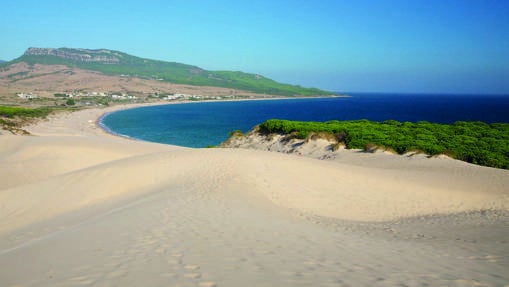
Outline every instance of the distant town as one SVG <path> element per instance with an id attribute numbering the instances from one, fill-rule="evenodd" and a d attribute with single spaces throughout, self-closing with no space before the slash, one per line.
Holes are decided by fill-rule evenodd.
<path id="1" fill-rule="evenodd" d="M 195 101 L 218 100 L 229 100 L 238 99 L 255 98 L 252 96 L 241 96 L 232 94 L 227 96 L 208 96 L 178 93 L 170 94 L 172 93 L 157 93 L 140 96 L 131 95 L 124 92 L 109 92 L 95 91 L 91 92 L 83 91 L 75 91 L 73 92 L 54 93 L 53 96 L 57 99 L 67 99 L 67 104 L 72 103 L 72 105 L 76 104 L 83 105 L 103 105 L 109 102 L 119 102 L 123 101 L 132 102 L 161 101 Z M 35 92 L 22 92 L 16 94 L 18 98 L 26 100 L 47 99 L 49 98 L 47 96 L 41 97 Z"/>

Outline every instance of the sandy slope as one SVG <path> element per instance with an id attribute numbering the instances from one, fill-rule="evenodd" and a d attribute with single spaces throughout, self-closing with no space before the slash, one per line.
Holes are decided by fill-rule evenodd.
<path id="1" fill-rule="evenodd" d="M 505 286 L 509 281 L 506 271 L 509 267 L 509 191 L 509 171 L 474 166 L 453 160 L 358 154 L 343 151 L 336 161 L 324 161 L 293 155 L 241 149 L 190 149 L 129 140 L 108 135 L 95 126 L 94 121 L 104 110 L 87 110 L 57 117 L 28 129 L 35 135 L 27 137 L 0 135 L 0 286 L 399 286 Z"/>

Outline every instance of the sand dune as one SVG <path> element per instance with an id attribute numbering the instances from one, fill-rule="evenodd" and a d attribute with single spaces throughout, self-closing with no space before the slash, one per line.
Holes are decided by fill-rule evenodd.
<path id="1" fill-rule="evenodd" d="M 506 270 L 509 266 L 509 214 L 509 171 L 476 166 L 449 159 L 433 159 L 342 151 L 335 161 L 325 161 L 294 155 L 242 149 L 191 149 L 124 139 L 106 134 L 94 122 L 105 110 L 85 110 L 57 117 L 28 128 L 33 136 L 0 135 L 0 266 L 0 285 L 5 286 L 382 286 L 505 286 L 509 281 Z"/>

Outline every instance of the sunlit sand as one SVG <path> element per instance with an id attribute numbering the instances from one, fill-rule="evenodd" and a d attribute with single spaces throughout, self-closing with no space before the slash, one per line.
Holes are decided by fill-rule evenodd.
<path id="1" fill-rule="evenodd" d="M 509 281 L 509 241 L 509 171 L 477 166 L 450 159 L 371 154 L 342 150 L 334 160 L 319 160 L 310 157 L 249 149 L 193 149 L 132 140 L 107 134 L 95 124 L 98 117 L 108 110 L 90 109 L 68 114 L 62 114 L 28 128 L 33 136 L 0 135 L 0 277 L 0 285 L 5 286 L 386 286 L 398 285 L 421 286 L 505 286 Z"/>

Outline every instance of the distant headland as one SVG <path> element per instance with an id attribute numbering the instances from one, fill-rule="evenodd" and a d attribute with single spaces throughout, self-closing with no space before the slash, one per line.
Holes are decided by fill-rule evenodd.
<path id="1" fill-rule="evenodd" d="M 211 71 L 192 65 L 141 58 L 118 51 L 105 49 L 57 48 L 39 48 L 31 47 L 21 56 L 11 61 L 0 64 L 1 73 L 0 80 L 7 82 L 15 80 L 17 84 L 35 76 L 36 70 L 46 69 L 45 75 L 59 73 L 60 77 L 65 78 L 84 71 L 89 73 L 93 72 L 113 77 L 121 77 L 123 82 L 146 80 L 159 82 L 159 86 L 163 83 L 196 86 L 198 91 L 203 87 L 210 87 L 223 88 L 222 93 L 248 93 L 282 96 L 307 96 L 330 95 L 334 93 L 314 88 L 307 88 L 295 85 L 280 83 L 261 75 L 234 71 Z M 171 93 L 170 89 L 159 87 L 159 93 Z M 84 86 L 74 87 L 80 89 L 91 89 L 93 85 Z M 62 66 L 67 67 L 65 71 L 58 70 L 55 66 Z M 36 87 L 40 90 L 44 90 L 44 87 Z M 139 85 L 147 85 L 145 82 Z M 173 90 L 178 91 L 178 87 Z M 66 91 L 57 91 L 61 93 Z"/>

